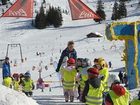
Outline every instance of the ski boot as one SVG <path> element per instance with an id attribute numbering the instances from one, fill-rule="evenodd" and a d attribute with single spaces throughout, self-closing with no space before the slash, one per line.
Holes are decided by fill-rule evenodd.
<path id="1" fill-rule="evenodd" d="M 69 98 L 68 92 L 65 92 L 64 94 L 65 98 L 65 102 L 68 102 Z"/>
<path id="2" fill-rule="evenodd" d="M 70 102 L 73 102 L 74 100 L 74 96 L 70 96 Z"/>

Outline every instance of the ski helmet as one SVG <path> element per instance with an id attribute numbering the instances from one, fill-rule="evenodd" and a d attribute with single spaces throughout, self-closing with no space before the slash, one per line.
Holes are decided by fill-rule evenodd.
<path id="1" fill-rule="evenodd" d="M 26 77 L 31 77 L 31 74 L 28 72 L 27 72 L 23 75 Z"/>
<path id="2" fill-rule="evenodd" d="M 124 87 L 119 84 L 114 84 L 112 87 L 112 89 L 117 96 L 121 96 L 125 95 L 126 92 Z"/>
<path id="3" fill-rule="evenodd" d="M 107 63 L 106 62 L 103 58 L 98 58 L 98 64 L 102 67 L 108 67 Z"/>
<path id="4" fill-rule="evenodd" d="M 14 78 L 19 78 L 19 74 L 17 73 L 15 73 L 11 76 Z"/>
<path id="5" fill-rule="evenodd" d="M 75 64 L 75 59 L 73 58 L 69 58 L 67 61 L 67 63 L 71 64 Z"/>
<path id="6" fill-rule="evenodd" d="M 89 75 L 89 78 L 97 77 L 99 74 L 99 70 L 96 68 L 89 68 L 87 71 Z"/>

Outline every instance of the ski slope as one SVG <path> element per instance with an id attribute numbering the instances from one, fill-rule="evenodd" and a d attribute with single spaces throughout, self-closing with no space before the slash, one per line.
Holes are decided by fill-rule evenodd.
<path id="1" fill-rule="evenodd" d="M 124 62 L 121 61 L 121 57 L 124 46 L 124 41 L 113 41 L 111 42 L 106 39 L 105 34 L 105 29 L 106 23 L 110 23 L 111 21 L 110 19 L 114 2 L 114 0 L 103 0 L 105 5 L 105 11 L 107 15 L 106 21 L 101 24 L 95 23 L 92 19 L 72 21 L 70 11 L 68 15 L 63 14 L 64 20 L 62 27 L 56 29 L 52 27 L 47 28 L 42 30 L 35 29 L 31 24 L 32 19 L 18 18 L 0 18 L 0 59 L 4 59 L 6 52 L 7 44 L 20 43 L 22 47 L 23 58 L 27 58 L 27 61 L 21 62 L 19 48 L 17 47 L 10 47 L 9 52 L 9 56 L 11 61 L 12 61 L 11 65 L 11 69 L 12 73 L 16 72 L 21 73 L 25 73 L 26 71 L 30 71 L 32 75 L 32 78 L 36 84 L 38 77 L 38 70 L 42 69 L 42 76 L 45 81 L 49 83 L 50 87 L 46 88 L 44 92 L 41 92 L 41 90 L 34 90 L 34 94 L 33 98 L 41 105 L 53 105 L 57 104 L 61 105 L 65 104 L 63 96 L 63 90 L 59 81 L 57 72 L 55 74 L 55 67 L 49 63 L 53 62 L 58 61 L 60 56 L 60 50 L 63 50 L 67 46 L 67 42 L 71 40 L 75 40 L 75 48 L 78 54 L 78 57 L 89 58 L 93 64 L 94 58 L 102 57 L 106 59 L 107 62 L 111 61 L 113 68 L 109 70 L 112 71 L 110 74 L 118 75 L 119 68 L 124 67 Z M 138 15 L 139 8 L 137 8 L 138 0 L 132 0 L 132 2 L 127 3 L 128 11 L 128 18 L 120 20 L 123 21 L 134 21 L 140 18 Z M 48 5 L 60 6 L 63 9 L 69 10 L 69 6 L 67 0 L 45 0 Z M 93 38 L 87 39 L 85 36 L 91 32 L 99 32 L 104 36 L 101 38 Z M 96 5 L 96 0 L 84 0 L 82 1 L 95 11 Z M 34 8 L 38 9 L 40 5 L 40 0 L 36 0 L 38 5 Z M 35 52 L 41 52 L 43 56 L 37 56 Z M 0 6 L 0 12 L 2 8 L 6 8 L 4 6 Z M 0 76 L 0 82 L 2 82 L 2 74 Z M 45 70 L 45 66 L 47 66 L 49 70 Z M 73 104 L 78 105 L 77 100 Z M 134 96 L 133 92 L 132 95 L 134 98 L 136 95 L 136 91 Z M 118 69 L 118 71 L 113 72 L 114 69 Z M 33 66 L 35 66 L 35 70 L 32 70 Z M 135 5 L 132 8 L 131 5 Z M 111 49 L 112 46 L 116 46 L 114 47 Z M 71 104 L 70 102 L 66 105 Z M 133 11 L 133 15 L 131 14 Z M 16 66 L 13 65 L 16 64 Z M 1 74 L 1 68 L 0 73 Z"/>

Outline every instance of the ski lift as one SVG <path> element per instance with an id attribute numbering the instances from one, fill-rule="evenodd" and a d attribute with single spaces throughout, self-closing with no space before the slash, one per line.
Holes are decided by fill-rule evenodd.
<path id="1" fill-rule="evenodd" d="M 15 47 L 19 47 L 21 59 L 22 64 L 24 62 L 22 54 L 21 44 L 19 43 L 17 44 L 9 44 L 7 45 L 7 49 L 6 56 L 8 56 L 9 52 L 9 47 L 14 48 Z"/>

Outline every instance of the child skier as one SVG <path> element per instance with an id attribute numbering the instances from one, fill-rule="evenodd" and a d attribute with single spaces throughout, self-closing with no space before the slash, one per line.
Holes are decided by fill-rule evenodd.
<path id="1" fill-rule="evenodd" d="M 37 81 L 37 86 L 36 86 L 38 90 L 39 87 L 42 91 L 43 92 L 44 92 L 45 84 L 42 78 L 40 76 L 39 79 Z"/>
<path id="2" fill-rule="evenodd" d="M 108 85 L 108 81 L 109 75 L 108 66 L 106 62 L 103 58 L 98 58 L 98 64 L 96 64 L 96 66 L 99 71 L 100 76 L 102 76 L 102 80 L 105 86 L 106 93 L 108 91 L 109 91 Z"/>
<path id="3" fill-rule="evenodd" d="M 78 95 L 77 99 L 80 99 L 80 83 L 81 77 L 79 72 L 81 72 L 83 68 L 82 66 L 83 58 L 77 58 L 76 67 L 77 73 L 78 71 L 77 79 L 78 91 Z"/>
<path id="4" fill-rule="evenodd" d="M 120 85 L 120 82 L 115 80 L 112 84 L 111 87 L 111 88 L 105 98 L 104 105 L 129 105 L 130 94 L 128 90 L 124 87 Z M 133 105 L 138 105 L 136 104 L 135 104 Z"/>
<path id="5" fill-rule="evenodd" d="M 14 73 L 13 76 L 13 89 L 17 91 L 20 91 L 20 87 L 19 82 L 20 82 L 19 75 L 18 73 Z"/>
<path id="6" fill-rule="evenodd" d="M 96 68 L 89 68 L 88 71 L 88 80 L 86 81 L 85 86 L 82 97 L 81 101 L 86 103 L 86 105 L 102 105 L 103 101 L 103 96 L 104 86 L 101 80 L 101 78 L 99 78 L 99 70 Z"/>
<path id="7" fill-rule="evenodd" d="M 88 78 L 88 74 L 87 71 L 88 69 L 91 65 L 90 60 L 86 58 L 84 60 L 83 58 L 82 64 L 82 68 L 79 72 L 80 77 L 79 75 L 80 79 L 80 82 L 79 80 L 80 84 L 80 98 L 79 98 L 81 101 L 82 94 L 85 86 L 85 82 L 86 82 Z"/>
<path id="8" fill-rule="evenodd" d="M 12 88 L 12 78 L 10 77 L 5 77 L 3 80 L 3 85 L 7 87 Z"/>
<path id="9" fill-rule="evenodd" d="M 75 66 L 75 59 L 71 58 L 70 57 L 67 61 L 67 66 L 66 67 L 62 67 L 60 71 L 60 72 L 62 76 L 62 82 L 64 90 L 65 103 L 66 102 L 68 102 L 70 98 L 70 102 L 73 102 L 74 100 L 74 91 L 75 87 L 76 77 L 77 72 Z"/>
<path id="10" fill-rule="evenodd" d="M 31 78 L 31 74 L 28 72 L 27 71 L 24 75 L 24 79 L 22 84 L 23 88 L 23 92 L 28 96 L 32 96 L 33 92 L 31 91 L 34 90 L 34 86 L 35 88 L 33 80 Z"/>

